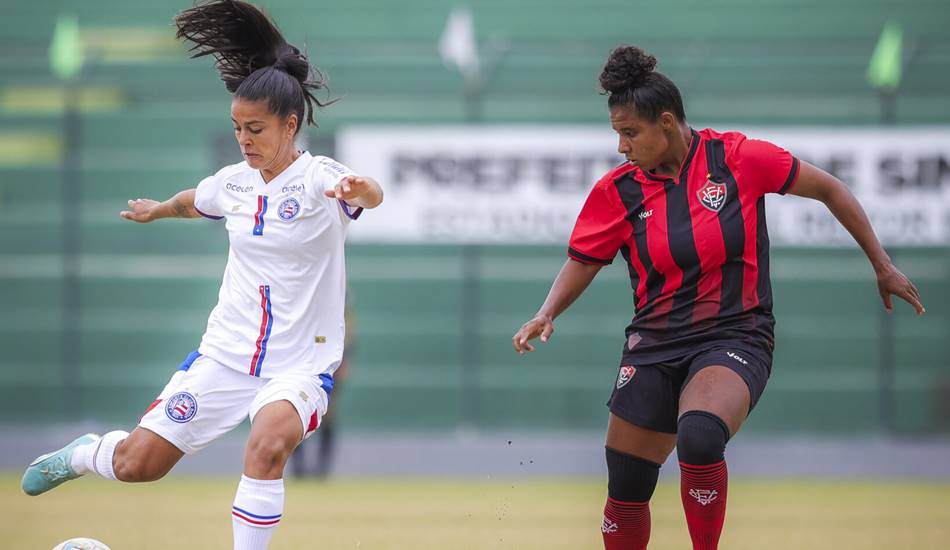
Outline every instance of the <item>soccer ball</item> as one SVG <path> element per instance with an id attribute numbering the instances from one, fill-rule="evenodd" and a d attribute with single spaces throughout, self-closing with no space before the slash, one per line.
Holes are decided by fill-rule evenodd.
<path id="1" fill-rule="evenodd" d="M 108 546 L 102 542 L 95 539 L 80 537 L 78 538 L 72 538 L 57 545 L 51 550 L 111 550 Z"/>

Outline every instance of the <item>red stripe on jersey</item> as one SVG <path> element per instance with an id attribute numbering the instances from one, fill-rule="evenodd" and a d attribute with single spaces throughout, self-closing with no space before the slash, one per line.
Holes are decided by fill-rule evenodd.
<path id="1" fill-rule="evenodd" d="M 744 265 L 742 296 L 743 310 L 747 311 L 759 304 L 758 291 L 758 260 L 756 247 L 758 224 L 758 215 L 755 200 L 748 200 L 751 198 L 745 196 L 741 206 L 745 229 L 745 238 L 743 255 Z"/>
<path id="2" fill-rule="evenodd" d="M 663 184 L 653 186 L 644 186 L 645 197 L 644 204 L 650 206 L 648 211 L 652 212 L 646 220 L 646 232 L 647 246 L 650 259 L 655 269 L 659 270 L 665 277 L 664 284 L 649 315 L 652 325 L 668 314 L 673 304 L 673 294 L 682 284 L 683 273 L 674 260 L 670 248 L 668 234 L 669 230 L 667 215 L 667 199 Z"/>

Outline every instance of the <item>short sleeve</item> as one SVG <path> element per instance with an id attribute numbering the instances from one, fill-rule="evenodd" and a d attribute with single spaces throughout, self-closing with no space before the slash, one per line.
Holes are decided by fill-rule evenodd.
<path id="1" fill-rule="evenodd" d="M 591 191 L 577 219 L 569 241 L 568 257 L 583 263 L 605 265 L 610 264 L 629 233 L 630 227 L 626 221 L 625 210 L 614 187 L 602 180 Z"/>
<path id="2" fill-rule="evenodd" d="M 324 191 L 331 190 L 344 178 L 356 174 L 346 166 L 328 157 L 318 156 L 314 158 L 313 179 L 317 193 L 328 202 L 332 203 L 332 207 L 340 213 L 341 220 L 345 222 L 357 219 L 364 210 L 360 207 L 353 207 L 342 200 L 326 197 Z"/>
<path id="3" fill-rule="evenodd" d="M 744 139 L 737 145 L 736 152 L 741 169 L 743 182 L 751 184 L 760 195 L 771 193 L 785 194 L 797 180 L 799 169 L 799 160 L 786 150 L 767 141 L 750 139 Z"/>
<path id="4" fill-rule="evenodd" d="M 194 206 L 198 213 L 207 218 L 218 220 L 224 217 L 223 211 L 220 205 L 220 180 L 215 176 L 209 176 L 201 181 L 198 185 L 196 189 L 194 201 Z"/>

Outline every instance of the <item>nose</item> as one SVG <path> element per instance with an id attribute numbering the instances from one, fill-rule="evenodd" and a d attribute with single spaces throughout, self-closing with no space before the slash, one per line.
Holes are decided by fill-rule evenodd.
<path id="1" fill-rule="evenodd" d="M 629 145 L 626 140 L 621 136 L 618 141 L 618 152 L 623 155 L 629 154 L 630 149 Z"/>

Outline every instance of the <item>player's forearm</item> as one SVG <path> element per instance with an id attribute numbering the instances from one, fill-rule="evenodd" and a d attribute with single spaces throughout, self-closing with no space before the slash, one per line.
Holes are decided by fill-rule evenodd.
<path id="1" fill-rule="evenodd" d="M 544 303 L 538 311 L 537 316 L 545 316 L 552 320 L 562 313 L 584 292 L 601 268 L 603 266 L 586 264 L 570 259 L 563 266 L 555 280 Z"/>
<path id="2" fill-rule="evenodd" d="M 187 189 L 178 193 L 171 198 L 158 205 L 153 211 L 153 219 L 168 218 L 195 218 L 200 217 L 200 213 L 194 207 L 195 189 Z"/>
<path id="3" fill-rule="evenodd" d="M 377 181 L 368 177 L 363 177 L 369 185 L 366 192 L 353 200 L 346 202 L 354 206 L 361 207 L 367 209 L 371 209 L 377 207 L 383 200 L 383 192 L 381 187 Z"/>
<path id="4" fill-rule="evenodd" d="M 844 184 L 835 179 L 836 185 L 830 185 L 821 199 L 835 217 L 850 234 L 864 251 L 869 259 L 875 271 L 880 271 L 891 264 L 891 260 L 880 243 L 862 206 Z"/>

